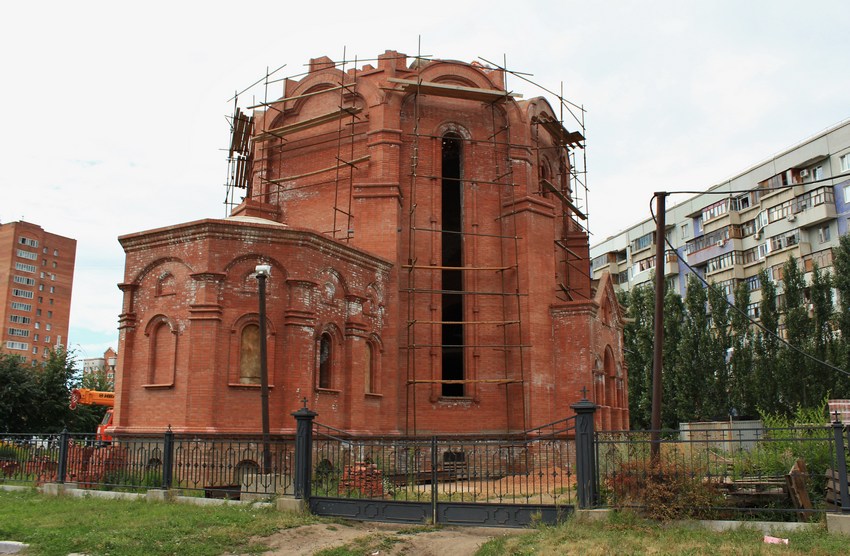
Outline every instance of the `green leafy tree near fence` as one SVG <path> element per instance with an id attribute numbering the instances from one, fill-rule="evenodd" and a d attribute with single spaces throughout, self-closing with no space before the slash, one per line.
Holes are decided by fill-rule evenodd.
<path id="1" fill-rule="evenodd" d="M 103 412 L 90 407 L 80 407 L 75 411 L 69 410 L 70 390 L 79 385 L 79 372 L 76 367 L 76 362 L 70 353 L 64 350 L 57 350 L 50 353 L 43 366 L 32 367 L 15 355 L 0 354 L 0 432 L 23 433 L 56 433 L 66 427 L 72 432 L 94 432 Z"/>
<path id="2" fill-rule="evenodd" d="M 737 416 L 757 418 L 759 414 L 789 415 L 798 407 L 815 407 L 827 398 L 850 398 L 850 376 L 818 361 L 850 370 L 850 236 L 844 236 L 835 252 L 833 275 L 814 265 L 810 284 L 806 282 L 801 262 L 791 257 L 783 266 L 781 283 L 774 282 L 766 270 L 760 271 L 758 282 L 739 282 L 728 304 L 726 293 L 714 287 L 709 289 L 693 275 L 689 277 L 685 299 L 668 290 L 664 305 L 665 327 L 662 421 L 664 428 L 674 428 L 682 421 L 725 419 L 733 407 Z M 619 296 L 630 318 L 625 331 L 626 359 L 629 371 L 631 426 L 635 428 L 649 428 L 651 411 L 654 289 L 650 284 L 637 287 Z M 756 311 L 750 303 L 751 288 L 761 294 Z M 834 307 L 832 287 L 838 292 L 840 307 Z M 759 326 L 754 325 L 748 315 L 758 317 Z M 777 338 L 781 333 L 788 344 Z"/>

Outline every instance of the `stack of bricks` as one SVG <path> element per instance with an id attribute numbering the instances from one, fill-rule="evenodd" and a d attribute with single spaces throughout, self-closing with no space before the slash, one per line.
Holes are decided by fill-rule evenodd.
<path id="1" fill-rule="evenodd" d="M 375 464 L 365 463 L 356 463 L 350 466 L 345 466 L 342 479 L 339 484 L 338 490 L 340 494 L 349 493 L 356 490 L 364 497 L 382 497 L 384 494 L 384 490 L 382 473 Z"/>

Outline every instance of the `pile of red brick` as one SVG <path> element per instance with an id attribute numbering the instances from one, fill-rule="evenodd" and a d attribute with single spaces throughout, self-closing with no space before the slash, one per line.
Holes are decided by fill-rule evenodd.
<path id="1" fill-rule="evenodd" d="M 357 490 L 362 496 L 371 497 L 380 497 L 384 496 L 384 487 L 382 473 L 375 464 L 365 463 L 356 463 L 353 465 L 345 466 L 342 478 L 338 487 L 339 494 L 345 494 Z"/>

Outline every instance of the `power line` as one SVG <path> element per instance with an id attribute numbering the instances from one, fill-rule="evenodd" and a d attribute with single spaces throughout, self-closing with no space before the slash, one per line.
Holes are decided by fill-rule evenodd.
<path id="1" fill-rule="evenodd" d="M 722 298 L 726 304 L 752 324 L 774 338 L 794 351 L 813 361 L 845 375 L 850 376 L 850 372 L 840 368 L 826 361 L 823 361 L 808 353 L 799 349 L 777 334 L 767 328 L 759 322 L 753 319 L 733 303 L 729 301 L 726 295 L 721 290 Z M 664 239 L 665 243 L 676 256 L 707 289 L 713 287 L 690 265 L 686 261 L 665 235 Z M 657 222 L 656 216 L 652 204 L 650 200 L 650 211 L 653 221 Z M 656 252 L 656 269 L 660 268 L 659 265 L 659 254 Z M 664 194 L 677 193 L 685 193 L 681 191 L 676 191 L 672 192 L 664 192 Z M 841 175 L 850 175 L 849 173 Z"/>

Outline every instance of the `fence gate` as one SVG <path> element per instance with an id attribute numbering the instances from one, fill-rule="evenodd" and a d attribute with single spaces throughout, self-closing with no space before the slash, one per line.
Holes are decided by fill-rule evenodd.
<path id="1" fill-rule="evenodd" d="M 353 519 L 417 524 L 430 522 L 449 525 L 520 527 L 537 522 L 553 524 L 562 520 L 574 510 L 575 502 L 584 497 L 577 473 L 581 461 L 576 452 L 577 429 L 575 416 L 521 434 L 500 439 L 416 438 L 358 438 L 336 429 L 315 423 L 308 431 L 306 426 L 299 431 L 300 441 L 310 446 L 309 479 L 300 490 L 296 485 L 296 494 L 308 498 L 311 511 L 318 515 L 343 517 Z"/>

